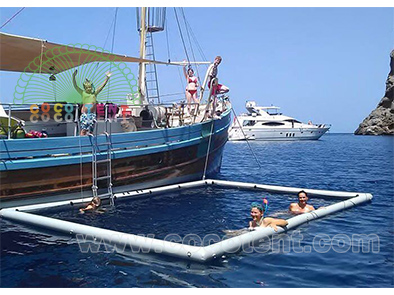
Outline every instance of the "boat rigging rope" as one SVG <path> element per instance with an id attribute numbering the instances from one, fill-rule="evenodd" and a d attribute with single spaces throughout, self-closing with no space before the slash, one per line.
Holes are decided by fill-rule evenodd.
<path id="1" fill-rule="evenodd" d="M 177 67 L 178 77 L 179 77 L 180 89 L 182 89 L 183 88 L 184 90 L 184 79 L 183 75 L 181 73 L 180 67 Z M 184 100 L 186 101 L 186 92 L 182 92 Z M 174 56 L 175 59 L 177 59 L 177 56 Z"/>
<path id="2" fill-rule="evenodd" d="M 175 6 L 174 8 L 174 11 L 178 27 L 181 39 L 184 49 L 187 59 L 189 66 L 190 64 L 190 60 L 189 56 L 187 52 L 187 50 L 183 36 L 183 35 L 179 21 L 178 17 Z"/>
<path id="3" fill-rule="evenodd" d="M 117 8 L 115 8 L 115 15 L 109 27 L 107 35 L 105 39 L 103 47 L 102 48 L 104 53 L 104 51 L 106 46 L 112 30 L 113 34 L 114 34 L 115 29 L 113 29 L 114 24 L 116 24 Z M 96 68 L 92 76 L 93 76 L 92 80 L 96 75 L 96 73 L 99 65 L 99 61 L 97 61 L 96 64 Z M 112 47 L 113 47 L 113 43 L 112 42 Z M 115 41 L 111 41 L 113 42 Z"/>
<path id="4" fill-rule="evenodd" d="M 82 135 L 78 134 L 79 139 L 80 157 L 80 192 L 82 201 L 84 199 L 83 194 L 83 168 L 82 153 L 82 149 L 81 136 Z M 77 119 L 77 127 L 78 125 L 77 131 L 80 132 L 80 122 L 78 116 Z M 77 104 L 77 110 L 78 109 L 79 106 Z M 76 113 L 77 111 L 76 109 Z"/>
<path id="5" fill-rule="evenodd" d="M 165 28 L 166 35 L 166 39 L 167 51 L 168 63 L 172 62 L 171 61 L 170 51 L 169 38 L 169 32 L 168 32 L 169 30 L 167 22 L 165 23 L 166 29 Z"/>
<path id="6" fill-rule="evenodd" d="M 115 14 L 113 24 L 114 24 L 113 28 L 113 32 L 111 48 L 111 54 L 113 54 L 114 44 L 115 40 L 116 28 L 116 24 L 117 18 L 118 8 L 115 9 Z M 108 104 L 111 80 L 108 81 L 107 94 L 107 102 Z M 110 67 L 109 71 L 111 72 L 112 67 L 112 63 L 110 63 Z"/>
<path id="7" fill-rule="evenodd" d="M 208 60 L 205 55 L 198 41 L 198 40 L 195 35 L 192 28 L 186 18 L 186 23 L 187 27 L 190 32 L 193 39 L 197 46 L 197 50 L 198 49 L 201 56 L 203 60 L 203 61 L 207 61 Z"/>
<path id="8" fill-rule="evenodd" d="M 209 156 L 210 148 L 214 126 L 214 119 L 212 115 L 211 124 L 211 128 L 208 142 L 207 153 L 204 166 L 204 170 L 202 178 L 202 180 L 205 180 L 206 176 L 207 169 Z"/>
<path id="9" fill-rule="evenodd" d="M 196 63 L 196 59 L 194 53 L 193 47 L 192 45 L 190 36 L 188 28 L 186 21 L 185 13 L 183 8 L 181 8 L 181 10 L 185 26 L 185 28 L 187 35 L 189 43 L 189 46 L 192 53 L 194 63 L 195 61 Z M 196 66 L 197 78 L 200 85 L 201 85 L 201 82 L 199 73 L 198 68 L 199 68 L 197 63 Z"/>
<path id="10" fill-rule="evenodd" d="M 0 29 L 3 29 L 8 23 L 12 21 L 12 19 L 13 19 L 21 12 L 26 8 L 24 7 L 23 7 L 18 11 L 10 18 L 0 27 Z"/>
<path id="11" fill-rule="evenodd" d="M 110 27 L 109 27 L 107 35 L 103 46 L 104 49 L 106 45 L 108 40 L 111 33 L 111 30 L 113 30 L 112 28 L 115 22 L 116 12 L 117 14 L 117 7 L 115 10 L 115 16 L 111 23 Z"/>
<path id="12" fill-rule="evenodd" d="M 41 40 L 41 48 L 40 61 L 39 74 L 41 74 L 42 69 L 43 53 L 43 49 L 45 46 L 44 47 L 44 42 L 45 41 Z"/>
<path id="13" fill-rule="evenodd" d="M 171 96 L 177 96 L 182 95 L 185 93 L 183 92 L 180 92 L 176 93 L 166 94 L 160 95 L 164 97 Z"/>
<path id="14" fill-rule="evenodd" d="M 57 102 L 57 94 L 56 89 L 57 91 L 56 84 L 56 80 L 54 80 L 53 82 L 52 80 L 53 91 L 55 102 Z"/>
<path id="15" fill-rule="evenodd" d="M 247 138 L 245 133 L 244 132 L 242 127 L 235 112 L 234 108 L 232 108 L 232 111 L 237 122 L 239 126 L 241 131 L 242 131 L 244 137 L 250 150 L 254 157 L 256 162 L 258 165 L 261 170 L 262 168 L 262 167 L 257 157 L 249 143 L 248 138 Z"/>

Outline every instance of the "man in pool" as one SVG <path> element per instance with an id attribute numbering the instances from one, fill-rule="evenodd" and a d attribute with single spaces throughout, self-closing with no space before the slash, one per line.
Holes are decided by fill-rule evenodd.
<path id="1" fill-rule="evenodd" d="M 253 220 L 249 222 L 249 229 L 252 230 L 259 227 L 272 227 L 275 231 L 279 231 L 278 230 L 277 226 L 284 227 L 286 227 L 288 223 L 286 220 L 282 219 L 277 219 L 269 217 L 264 218 L 265 206 L 262 205 L 257 202 L 253 202 L 251 205 L 251 211 L 250 213 Z"/>
<path id="2" fill-rule="evenodd" d="M 298 203 L 291 203 L 289 207 L 289 211 L 293 213 L 298 214 L 306 213 L 312 211 L 316 210 L 315 209 L 312 205 L 308 205 L 307 202 L 308 200 L 307 193 L 303 190 L 298 193 Z"/>

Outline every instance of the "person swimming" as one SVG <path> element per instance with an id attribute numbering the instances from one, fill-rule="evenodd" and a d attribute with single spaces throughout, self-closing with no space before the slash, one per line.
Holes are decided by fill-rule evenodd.
<path id="1" fill-rule="evenodd" d="M 298 203 L 291 203 L 289 207 L 289 211 L 295 214 L 299 214 L 306 213 L 312 211 L 316 210 L 315 209 L 312 205 L 307 204 L 307 202 L 309 199 L 306 192 L 302 190 L 299 192 L 298 193 Z"/>
<path id="2" fill-rule="evenodd" d="M 277 226 L 284 227 L 286 227 L 288 223 L 287 221 L 283 219 L 279 219 L 268 217 L 264 217 L 264 215 L 267 211 L 268 207 L 268 200 L 264 199 L 263 205 L 257 202 L 253 202 L 251 205 L 251 209 L 250 214 L 253 220 L 249 222 L 249 230 L 254 230 L 255 228 L 262 227 L 272 227 L 275 231 L 279 231 L 278 230 Z"/>
<path id="3" fill-rule="evenodd" d="M 100 207 L 102 203 L 100 198 L 98 197 L 94 197 L 90 203 L 84 208 L 79 209 L 80 213 L 84 213 L 85 211 L 96 210 Z"/>

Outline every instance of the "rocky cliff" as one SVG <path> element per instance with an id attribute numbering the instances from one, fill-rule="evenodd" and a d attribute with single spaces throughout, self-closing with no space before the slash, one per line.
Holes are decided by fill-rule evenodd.
<path id="1" fill-rule="evenodd" d="M 390 72 L 387 79 L 386 84 L 386 91 L 384 96 L 379 103 L 376 109 L 371 112 L 368 117 L 365 118 L 354 133 L 354 134 L 359 135 L 394 135 L 394 72 L 394 49 L 390 55 Z"/>

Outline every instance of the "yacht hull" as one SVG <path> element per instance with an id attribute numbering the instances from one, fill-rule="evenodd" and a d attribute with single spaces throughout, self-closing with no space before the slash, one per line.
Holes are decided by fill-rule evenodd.
<path id="1" fill-rule="evenodd" d="M 239 128 L 232 128 L 229 133 L 229 141 L 248 140 L 277 141 L 286 141 L 309 140 L 317 140 L 326 133 L 329 129 L 327 126 L 322 128 L 297 128 L 275 129 L 257 129 L 243 128 L 243 131 Z"/>

